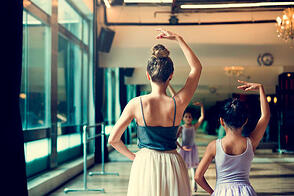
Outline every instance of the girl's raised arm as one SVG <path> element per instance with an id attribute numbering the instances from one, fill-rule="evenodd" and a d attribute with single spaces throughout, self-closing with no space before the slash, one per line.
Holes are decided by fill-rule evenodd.
<path id="1" fill-rule="evenodd" d="M 242 83 L 243 85 L 236 87 L 245 91 L 255 90 L 258 90 L 260 95 L 260 100 L 261 116 L 255 128 L 251 134 L 250 133 L 250 137 L 254 150 L 255 150 L 262 138 L 267 127 L 268 123 L 270 119 L 270 111 L 269 107 L 264 90 L 263 85 L 256 83 L 251 83 L 243 81 L 238 80 L 238 82 Z"/>
<path id="2" fill-rule="evenodd" d="M 193 105 L 198 106 L 202 107 L 201 108 L 201 114 L 198 120 L 198 121 L 194 126 L 196 130 L 197 130 L 202 123 L 204 119 L 204 107 L 202 103 L 198 102 L 194 102 Z"/>
<path id="3" fill-rule="evenodd" d="M 185 108 L 189 103 L 198 85 L 199 80 L 202 68 L 201 63 L 192 50 L 187 44 L 182 37 L 174 33 L 161 29 L 157 29 L 161 32 L 160 33 L 157 37 L 157 39 L 165 39 L 176 40 L 181 48 L 187 60 L 190 67 L 190 72 L 184 86 L 174 97 L 178 97 L 178 100 L 181 105 Z"/>

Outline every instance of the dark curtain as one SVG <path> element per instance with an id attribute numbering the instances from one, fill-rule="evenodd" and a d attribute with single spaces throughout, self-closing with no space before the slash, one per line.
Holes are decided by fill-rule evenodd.
<path id="1" fill-rule="evenodd" d="M 127 99 L 127 88 L 124 81 L 126 68 L 119 68 L 119 96 L 121 112 L 122 112 L 127 104 L 128 100 Z M 125 132 L 123 134 L 121 138 L 122 140 L 125 144 L 129 144 L 130 142 L 130 140 L 128 132 L 128 127 Z"/>
<path id="2" fill-rule="evenodd" d="M 105 97 L 103 87 L 104 89 L 104 70 L 101 68 L 96 68 L 95 79 L 95 121 L 96 123 L 100 123 L 104 121 L 103 112 L 102 114 L 103 97 Z M 102 160 L 101 137 L 97 137 L 97 138 L 95 141 L 95 163 L 101 163 Z M 105 140 L 104 147 L 104 159 L 106 163 L 108 160 L 107 138 L 105 135 L 104 137 L 104 142 Z M 96 130 L 96 134 L 102 133 L 101 132 L 101 126 L 98 126 Z"/>
<path id="3" fill-rule="evenodd" d="M 26 171 L 24 153 L 24 142 L 19 105 L 19 97 L 21 80 L 22 64 L 22 55 L 23 11 L 22 1 L 16 0 L 9 0 L 2 3 L 4 9 L 1 13 L 1 18 L 4 19 L 1 27 L 2 39 L 1 62 L 2 67 L 0 79 L 1 91 L 1 115 L 0 119 L 1 131 L 1 158 L 2 156 L 1 165 L 1 175 L 2 181 L 1 186 L 4 189 L 0 192 L 10 191 L 14 195 L 19 195 L 24 196 L 28 195 L 27 187 Z"/>
<path id="4" fill-rule="evenodd" d="M 216 104 L 207 110 L 205 112 L 205 119 L 207 122 L 207 126 L 206 128 L 207 134 L 212 135 L 216 135 L 216 128 L 217 130 L 220 124 L 219 121 L 219 110 L 221 106 L 221 102 L 217 102 Z"/>
<path id="5" fill-rule="evenodd" d="M 277 89 L 278 101 L 278 107 L 279 115 L 278 120 L 279 126 L 278 124 L 279 130 L 279 138 L 280 150 L 285 150 L 294 151 L 294 97 L 294 72 L 287 72 L 279 75 L 278 80 L 279 78 L 279 85 Z"/>
<path id="6" fill-rule="evenodd" d="M 103 101 L 105 96 L 104 89 L 104 70 L 103 68 L 99 68 L 99 57 L 97 47 L 98 30 L 97 15 L 97 6 L 96 1 L 93 1 L 93 60 L 94 90 L 95 115 L 95 121 L 96 123 L 100 123 L 104 121 L 103 112 L 102 114 L 103 105 Z M 101 138 L 102 137 L 97 137 L 95 140 L 95 153 L 94 160 L 95 158 L 95 163 L 101 163 L 102 159 Z M 104 159 L 106 163 L 108 160 L 107 137 L 105 135 L 104 140 L 105 138 L 104 149 Z M 95 131 L 96 135 L 97 134 L 101 133 L 101 128 L 103 127 L 99 126 Z"/>
<path id="7" fill-rule="evenodd" d="M 274 142 L 278 143 L 278 139 L 279 121 L 278 109 L 279 109 L 277 104 L 272 101 L 269 104 L 271 113 L 271 117 L 270 119 L 268 129 L 270 130 L 267 130 L 263 139 L 263 141 L 268 142 Z M 272 98 L 276 96 L 277 95 L 273 95 Z"/>

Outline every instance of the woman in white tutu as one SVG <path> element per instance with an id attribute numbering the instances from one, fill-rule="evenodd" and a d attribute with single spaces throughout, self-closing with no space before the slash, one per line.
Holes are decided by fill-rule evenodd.
<path id="1" fill-rule="evenodd" d="M 176 136 L 177 130 L 182 118 L 183 113 L 190 101 L 198 85 L 202 67 L 198 59 L 191 49 L 185 42 L 181 36 L 166 30 L 159 29 L 159 35 L 155 38 L 162 39 L 173 40 L 177 42 L 182 50 L 187 60 L 190 67 L 190 72 L 183 88 L 172 98 L 166 94 L 166 89 L 172 77 L 174 69 L 172 61 L 169 56 L 169 52 L 163 45 L 159 44 L 153 47 L 151 56 L 148 62 L 146 75 L 151 84 L 152 92 L 146 95 L 132 99 L 125 108 L 121 116 L 112 129 L 108 142 L 118 151 L 129 158 L 134 161 L 132 165 L 128 189 L 128 196 L 191 196 L 191 190 L 186 165 L 183 159 L 176 151 Z M 140 149 L 136 154 L 132 153 L 121 141 L 121 136 L 129 124 L 135 118 L 137 126 L 139 144 L 138 145 Z"/>

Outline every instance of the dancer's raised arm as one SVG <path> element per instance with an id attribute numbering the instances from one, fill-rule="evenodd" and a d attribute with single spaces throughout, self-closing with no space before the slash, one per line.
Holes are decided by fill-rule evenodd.
<path id="1" fill-rule="evenodd" d="M 250 133 L 250 137 L 254 150 L 255 150 L 263 136 L 267 126 L 270 119 L 270 111 L 269 106 L 267 102 L 266 97 L 264 90 L 263 85 L 256 83 L 251 83 L 243 81 L 238 80 L 239 83 L 243 84 L 243 85 L 236 87 L 245 91 L 251 91 L 258 90 L 260 95 L 260 102 L 261 116 L 255 128 L 251 134 Z"/>
<path id="2" fill-rule="evenodd" d="M 201 73 L 202 67 L 200 62 L 192 50 L 187 44 L 181 36 L 166 30 L 160 29 L 157 30 L 161 32 L 160 33 L 157 37 L 157 39 L 163 39 L 176 40 L 181 48 L 187 60 L 190 67 L 190 72 L 184 86 L 175 96 L 178 97 L 179 102 L 182 106 L 186 107 L 189 103 L 198 85 L 199 80 Z"/>
<path id="3" fill-rule="evenodd" d="M 204 120 L 204 107 L 202 103 L 198 102 L 194 102 L 193 105 L 198 106 L 202 107 L 201 108 L 201 114 L 198 120 L 198 121 L 194 126 L 196 130 L 197 130 Z"/>

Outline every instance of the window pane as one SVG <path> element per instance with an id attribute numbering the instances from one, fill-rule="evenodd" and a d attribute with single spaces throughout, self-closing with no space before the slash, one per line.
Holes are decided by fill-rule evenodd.
<path id="1" fill-rule="evenodd" d="M 76 133 L 74 134 L 64 135 L 58 136 L 57 140 L 58 164 L 60 164 L 66 161 L 73 159 L 82 155 L 81 141 L 81 137 L 80 133 Z"/>
<path id="2" fill-rule="evenodd" d="M 27 122 L 26 117 L 26 95 L 26 85 L 27 81 L 26 76 L 26 68 L 25 70 L 27 63 L 27 45 L 28 37 L 27 39 L 28 33 L 28 26 L 27 28 L 28 15 L 26 11 L 23 11 L 23 41 L 22 66 L 21 86 L 20 93 L 19 98 L 20 96 L 20 101 L 19 99 L 20 105 L 20 110 L 22 121 L 22 125 L 23 129 L 25 129 L 27 128 L 26 123 Z"/>
<path id="3" fill-rule="evenodd" d="M 58 116 L 57 114 L 58 122 L 62 125 L 77 125 L 81 124 L 81 52 L 79 47 L 66 39 L 63 36 L 59 35 L 58 46 L 58 71 L 57 75 L 58 79 L 58 90 L 57 88 L 58 96 Z"/>
<path id="4" fill-rule="evenodd" d="M 88 61 L 88 57 L 87 53 L 84 53 L 83 56 L 83 124 L 88 122 L 88 108 L 89 88 L 89 79 L 88 66 L 89 68 Z"/>
<path id="5" fill-rule="evenodd" d="M 87 46 L 88 44 L 89 29 L 88 22 L 85 20 L 83 20 L 83 41 Z"/>
<path id="6" fill-rule="evenodd" d="M 62 25 L 80 39 L 82 39 L 82 19 L 80 15 L 64 0 L 59 0 L 58 5 L 58 23 Z"/>
<path id="7" fill-rule="evenodd" d="M 63 135 L 58 137 L 57 144 L 57 151 L 59 152 L 69 149 L 67 148 L 72 148 L 78 146 L 82 145 L 81 144 L 81 137 L 80 133 L 76 133 L 76 134 Z"/>
<path id="8" fill-rule="evenodd" d="M 52 8 L 51 3 L 53 1 L 49 0 L 31 0 L 31 1 L 43 10 L 48 14 L 51 15 L 51 6 Z"/>
<path id="9" fill-rule="evenodd" d="M 25 143 L 24 145 L 25 149 L 25 156 L 26 162 L 30 162 L 34 160 L 48 155 L 49 153 L 49 140 L 47 139 L 42 139 L 40 140 L 34 141 Z"/>
<path id="10" fill-rule="evenodd" d="M 49 116 L 50 114 L 49 109 L 50 107 L 49 102 L 50 98 L 49 93 L 50 81 L 49 76 L 50 78 L 50 56 L 51 52 L 50 37 L 50 28 L 37 19 L 24 11 L 23 38 L 23 60 L 22 67 L 23 65 L 20 99 L 20 104 L 22 120 L 24 129 L 36 128 L 49 126 Z"/>
<path id="11" fill-rule="evenodd" d="M 58 107 L 58 112 L 57 116 L 58 122 L 58 135 L 57 140 L 58 162 L 59 163 L 69 160 L 80 155 L 81 151 L 80 144 L 81 146 L 81 139 L 80 128 L 72 125 L 80 125 L 82 121 L 81 106 L 82 95 L 81 86 L 82 80 L 81 73 L 82 75 L 81 64 L 81 51 L 79 47 L 68 40 L 61 35 L 58 35 L 58 69 L 57 73 L 58 81 L 57 87 Z M 66 126 L 70 132 L 76 132 L 72 134 L 63 135 L 62 131 L 63 131 Z M 72 126 L 74 127 L 67 127 Z"/>
<path id="12" fill-rule="evenodd" d="M 29 177 L 35 175 L 35 174 L 45 170 L 48 169 L 49 151 L 49 139 L 43 139 L 35 141 L 25 143 L 24 145 L 26 164 L 26 169 L 27 177 Z"/>

